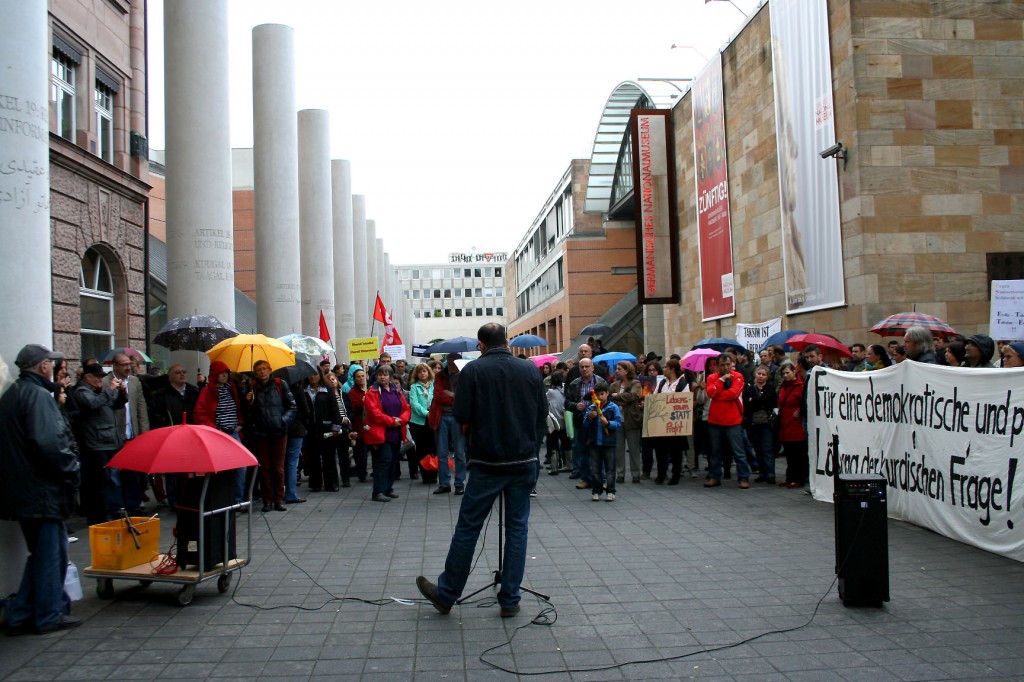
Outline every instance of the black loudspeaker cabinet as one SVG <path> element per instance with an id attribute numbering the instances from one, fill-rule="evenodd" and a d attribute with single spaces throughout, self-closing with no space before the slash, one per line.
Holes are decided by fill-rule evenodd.
<path id="1" fill-rule="evenodd" d="M 883 476 L 875 474 L 840 474 L 835 480 L 835 520 L 836 570 L 840 598 L 845 606 L 880 606 L 889 599 L 886 481 Z"/>
<path id="2" fill-rule="evenodd" d="M 198 538 L 199 532 L 199 503 L 202 492 L 204 477 L 183 476 L 179 478 L 179 496 L 176 531 L 177 545 L 177 563 L 179 567 L 199 566 Z M 230 560 L 237 558 L 236 543 L 236 531 L 233 511 L 206 516 L 204 526 L 204 572 L 225 561 L 225 537 Z M 208 511 L 234 505 L 234 495 L 236 471 L 230 470 L 206 475 L 210 480 L 206 495 L 204 510 Z"/>

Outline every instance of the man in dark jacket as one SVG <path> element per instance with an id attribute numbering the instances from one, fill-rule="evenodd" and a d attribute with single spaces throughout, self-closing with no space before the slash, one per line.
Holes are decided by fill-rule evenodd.
<path id="1" fill-rule="evenodd" d="M 104 386 L 105 373 L 100 365 L 93 363 L 84 366 L 81 382 L 76 386 L 72 395 L 79 415 L 75 425 L 82 466 L 82 484 L 81 497 L 82 509 L 90 525 L 113 519 L 124 506 L 119 470 L 105 467 L 107 463 L 124 444 L 123 432 L 116 426 L 115 411 L 124 407 L 127 401 L 127 394 L 121 390 L 121 382 L 117 377 L 113 377 L 109 386 Z"/>
<path id="2" fill-rule="evenodd" d="M 194 411 L 199 395 L 199 389 L 193 385 L 188 383 L 186 371 L 183 365 L 175 364 L 169 368 L 166 378 L 166 383 L 154 381 L 150 386 L 151 390 L 146 402 L 149 410 L 149 423 L 151 429 L 183 424 L 194 424 Z M 163 476 L 157 474 L 152 477 L 153 489 L 158 502 L 166 502 L 173 508 L 177 503 L 177 477 L 170 474 Z"/>
<path id="3" fill-rule="evenodd" d="M 459 389 L 455 396 L 454 415 L 457 421 L 468 428 L 468 461 L 471 471 L 444 569 L 435 584 L 423 576 L 417 578 L 417 587 L 439 612 L 448 613 L 452 605 L 460 598 L 468 578 L 479 534 L 496 498 L 502 494 L 505 504 L 504 561 L 498 598 L 501 617 L 513 617 L 519 612 L 520 588 L 525 568 L 531 491 L 535 488 L 539 470 L 539 452 L 546 435 L 547 402 L 540 373 L 532 363 L 515 358 L 508 351 L 505 327 L 489 322 L 478 330 L 482 355 L 463 369 Z"/>
<path id="4" fill-rule="evenodd" d="M 72 436 L 52 394 L 58 387 L 51 382 L 53 361 L 64 356 L 32 343 L 19 352 L 16 363 L 20 370 L 19 380 L 0 398 L 0 518 L 19 521 L 29 553 L 18 593 L 7 609 L 8 634 L 45 633 L 77 626 L 81 621 L 70 616 L 70 602 L 63 590 L 68 561 L 68 539 L 64 521 L 73 511 L 74 495 L 79 483 L 79 463 L 72 450 Z"/>
<path id="5" fill-rule="evenodd" d="M 279 379 L 271 377 L 271 365 L 262 359 L 253 365 L 255 379 L 245 397 L 250 409 L 246 422 L 252 447 L 259 463 L 261 490 L 264 503 L 261 511 L 266 512 L 271 510 L 284 511 L 285 474 L 284 470 L 288 428 L 297 415 L 297 405 L 288 385 Z"/>

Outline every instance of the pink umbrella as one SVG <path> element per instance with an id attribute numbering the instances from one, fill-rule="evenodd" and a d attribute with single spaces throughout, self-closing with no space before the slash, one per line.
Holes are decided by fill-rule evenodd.
<path id="1" fill-rule="evenodd" d="M 716 350 L 708 348 L 700 348 L 689 351 L 684 357 L 681 362 L 681 368 L 697 372 L 701 372 L 705 370 L 707 359 L 711 357 L 718 357 L 721 353 Z"/>
<path id="2" fill-rule="evenodd" d="M 553 364 L 557 363 L 559 356 L 551 354 L 545 354 L 543 355 L 534 356 L 529 358 L 537 367 L 541 367 L 544 364 L 549 362 Z"/>

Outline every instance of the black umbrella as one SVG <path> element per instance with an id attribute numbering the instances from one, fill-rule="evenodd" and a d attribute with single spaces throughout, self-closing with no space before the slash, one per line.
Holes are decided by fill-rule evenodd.
<path id="1" fill-rule="evenodd" d="M 233 327 L 222 322 L 214 316 L 208 315 L 193 315 L 174 318 L 164 325 L 154 338 L 154 343 L 174 351 L 182 350 L 207 351 L 223 340 L 237 336 L 241 333 Z"/>
<path id="2" fill-rule="evenodd" d="M 428 355 L 438 353 L 454 353 L 471 352 L 479 350 L 479 341 L 475 338 L 460 336 L 433 344 L 425 351 Z"/>
<path id="3" fill-rule="evenodd" d="M 582 336 L 584 335 L 589 336 L 600 337 L 611 334 L 612 328 L 606 324 L 598 323 L 592 323 L 580 330 L 579 335 Z"/>
<path id="4" fill-rule="evenodd" d="M 297 358 L 295 365 L 279 368 L 273 372 L 272 376 L 280 379 L 290 385 L 295 383 L 307 377 L 317 374 L 319 370 L 309 362 L 305 360 Z"/>

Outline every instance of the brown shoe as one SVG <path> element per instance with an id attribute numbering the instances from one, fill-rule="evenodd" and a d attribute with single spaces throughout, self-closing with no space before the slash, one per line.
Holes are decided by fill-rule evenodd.
<path id="1" fill-rule="evenodd" d="M 582 481 L 575 485 L 577 489 L 586 489 L 590 488 L 590 484 Z"/>
<path id="2" fill-rule="evenodd" d="M 440 614 L 448 614 L 451 607 L 443 604 L 437 591 L 437 586 L 432 582 L 423 576 L 418 576 L 416 580 L 416 585 L 420 592 L 434 607 Z"/>
<path id="3" fill-rule="evenodd" d="M 708 488 L 717 487 L 721 485 L 720 481 L 716 479 L 707 479 L 702 487 Z"/>
<path id="4" fill-rule="evenodd" d="M 741 489 L 748 489 L 750 486 L 748 480 L 743 479 L 739 481 L 738 486 Z"/>

